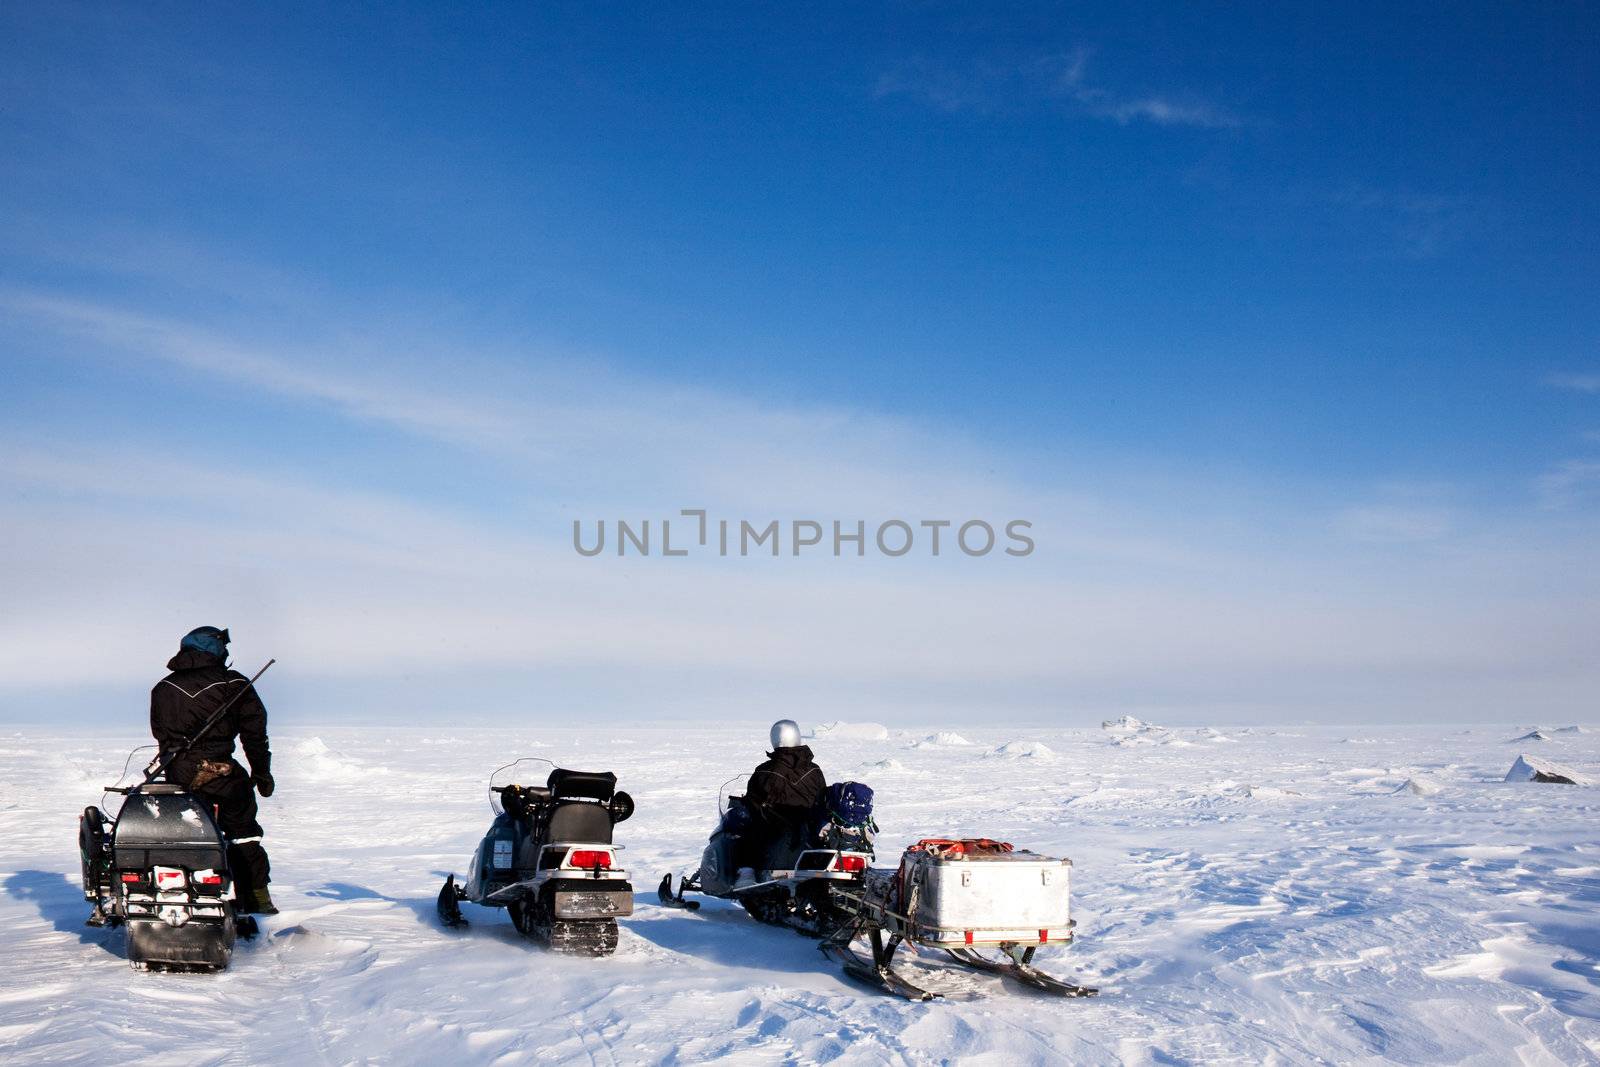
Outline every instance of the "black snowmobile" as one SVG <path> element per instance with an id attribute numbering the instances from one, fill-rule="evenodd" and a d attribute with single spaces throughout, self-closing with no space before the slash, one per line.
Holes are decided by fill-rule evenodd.
<path id="1" fill-rule="evenodd" d="M 859 887 L 866 877 L 877 827 L 872 818 L 872 791 L 861 783 L 841 782 L 828 787 L 824 808 L 815 825 L 792 833 L 763 834 L 765 853 L 754 884 L 736 887 L 740 843 L 746 835 L 759 832 L 757 821 L 742 797 L 727 792 L 739 779 L 732 779 L 720 790 L 718 823 L 703 853 L 701 865 L 695 873 L 682 878 L 675 892 L 669 872 L 658 886 L 658 899 L 666 906 L 697 910 L 700 902 L 685 898 L 687 891 L 738 901 L 754 918 L 764 923 L 787 926 L 809 936 L 825 936 L 849 917 L 834 904 L 829 890 Z"/>
<path id="2" fill-rule="evenodd" d="M 152 759 L 138 784 L 107 786 L 106 793 L 124 797 L 116 818 L 108 818 L 98 806 L 87 807 L 80 818 L 79 839 L 84 895 L 93 906 L 88 926 L 126 926 L 127 956 L 135 970 L 221 971 L 229 965 L 236 937 L 253 937 L 258 930 L 254 918 L 236 913 L 234 884 L 228 861 L 229 845 L 207 806 L 182 785 L 164 780 L 167 766 L 188 747 Z M 232 704 L 230 700 L 191 738 L 190 746 L 212 727 Z"/>
<path id="3" fill-rule="evenodd" d="M 467 926 L 459 904 L 466 901 L 485 906 L 507 908 L 517 931 L 564 953 L 594 956 L 611 955 L 618 943 L 617 917 L 632 915 L 633 890 L 625 871 L 617 865 L 612 830 L 635 810 L 631 796 L 615 789 L 616 775 L 568 770 L 542 759 L 521 759 L 498 770 L 490 777 L 490 805 L 496 816 L 474 855 L 466 886 L 458 886 L 452 873 L 438 895 L 438 912 L 445 926 Z M 520 783 L 545 777 L 544 786 Z"/>

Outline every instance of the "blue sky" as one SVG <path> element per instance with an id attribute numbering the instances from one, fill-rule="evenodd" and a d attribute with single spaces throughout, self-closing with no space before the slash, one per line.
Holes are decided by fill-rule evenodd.
<path id="1" fill-rule="evenodd" d="M 1066 722 L 1130 707 L 1181 718 L 1587 716 L 1597 711 L 1600 356 L 1596 15 L 1586 8 L 1486 6 L 1294 13 L 1279 8 L 905 5 L 754 13 L 739 5 L 682 12 L 583 5 L 448 11 L 435 4 L 356 11 L 14 6 L 0 13 L 0 490 L 13 609 L 0 624 L 0 715 L 34 719 L 41 704 L 111 718 L 193 621 L 234 625 L 246 659 L 287 650 L 279 688 L 289 715 L 557 713 L 864 716 L 955 721 L 977 713 Z M 748 517 L 1027 516 L 1040 527 L 1038 553 L 1007 568 L 998 560 L 579 565 L 567 542 L 572 517 L 652 516 L 697 503 Z M 62 627 L 91 635 L 92 654 L 60 644 Z"/>

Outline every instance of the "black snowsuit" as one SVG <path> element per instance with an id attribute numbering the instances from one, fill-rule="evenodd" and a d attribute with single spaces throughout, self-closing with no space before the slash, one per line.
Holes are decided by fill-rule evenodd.
<path id="1" fill-rule="evenodd" d="M 213 807 L 220 828 L 230 841 L 230 863 L 238 899 L 247 908 L 256 889 L 265 889 L 270 879 L 270 863 L 260 842 L 264 832 L 258 821 L 254 784 L 259 779 L 268 793 L 272 788 L 266 709 L 253 687 L 239 696 L 249 679 L 225 666 L 220 656 L 185 647 L 166 664 L 171 672 L 151 692 L 150 726 L 163 754 L 181 748 L 219 707 L 238 696 L 228 713 L 167 769 L 167 780 L 189 786 L 200 801 Z M 228 773 L 192 787 L 203 761 L 228 764 Z M 236 737 L 242 745 L 251 770 L 246 771 L 233 756 Z"/>
<path id="2" fill-rule="evenodd" d="M 822 805 L 826 784 L 823 772 L 815 763 L 809 746 L 776 749 L 750 776 L 744 797 L 745 805 L 752 818 L 752 827 L 744 834 L 741 865 L 759 869 L 768 866 L 765 858 L 777 851 L 793 853 L 805 847 L 807 835 Z"/>

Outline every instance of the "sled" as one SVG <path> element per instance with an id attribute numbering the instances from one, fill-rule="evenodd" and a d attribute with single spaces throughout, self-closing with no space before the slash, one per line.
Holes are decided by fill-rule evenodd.
<path id="1" fill-rule="evenodd" d="M 1076 923 L 1069 915 L 1070 860 L 1048 858 L 988 839 L 926 839 L 906 851 L 898 870 L 876 871 L 858 887 L 829 887 L 833 910 L 847 916 L 821 944 L 822 953 L 841 965 L 847 975 L 887 993 L 915 1001 L 933 1000 L 941 994 L 914 984 L 893 968 L 895 953 L 904 944 L 943 952 L 956 966 L 992 975 L 1047 994 L 1071 998 L 1094 996 L 1099 990 L 1055 978 L 1033 965 L 1038 947 L 1071 945 Z M 852 946 L 858 940 L 866 941 L 870 954 L 864 955 Z M 999 949 L 999 959 L 983 955 L 983 949 Z"/>

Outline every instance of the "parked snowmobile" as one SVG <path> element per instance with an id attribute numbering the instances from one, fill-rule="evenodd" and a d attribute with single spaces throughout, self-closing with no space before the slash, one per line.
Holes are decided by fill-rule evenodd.
<path id="1" fill-rule="evenodd" d="M 675 892 L 669 872 L 658 886 L 658 899 L 666 906 L 697 910 L 700 902 L 685 898 L 685 892 L 696 892 L 719 898 L 736 900 L 759 922 L 787 926 L 810 936 L 824 936 L 848 917 L 832 903 L 829 887 L 860 887 L 873 854 L 873 839 L 878 829 L 872 818 L 872 790 L 861 783 L 841 782 L 829 787 L 826 798 L 826 813 L 815 830 L 768 840 L 761 872 L 755 884 L 736 888 L 738 845 L 743 835 L 752 831 L 753 819 L 741 796 L 728 794 L 736 778 L 724 784 L 719 799 L 719 820 L 703 853 L 701 865 L 693 875 L 682 877 Z"/>
<path id="2" fill-rule="evenodd" d="M 568 954 L 607 956 L 618 946 L 617 917 L 632 915 L 633 891 L 625 871 L 617 865 L 612 830 L 635 810 L 631 796 L 615 789 L 616 775 L 568 770 L 542 759 L 522 759 L 499 769 L 490 778 L 490 805 L 496 816 L 474 855 L 466 886 L 458 886 L 452 873 L 438 895 L 439 918 L 450 928 L 468 925 L 459 905 L 463 901 L 507 909 L 518 932 Z M 544 786 L 520 784 L 545 777 Z"/>
<path id="3" fill-rule="evenodd" d="M 107 817 L 97 805 L 86 808 L 79 820 L 79 839 L 84 896 L 94 906 L 87 923 L 91 926 L 126 926 L 127 956 L 135 969 L 220 971 L 229 965 L 236 937 L 254 937 L 258 928 L 252 916 L 236 914 L 234 882 L 228 863 L 229 843 L 216 824 L 213 812 L 182 785 L 165 780 L 166 768 L 184 749 L 153 757 L 137 784 L 108 786 L 105 792 L 124 797 L 116 818 Z M 217 711 L 188 743 L 200 739 L 231 706 L 232 700 Z M 272 660 L 250 681 L 251 685 L 271 667 Z"/>

